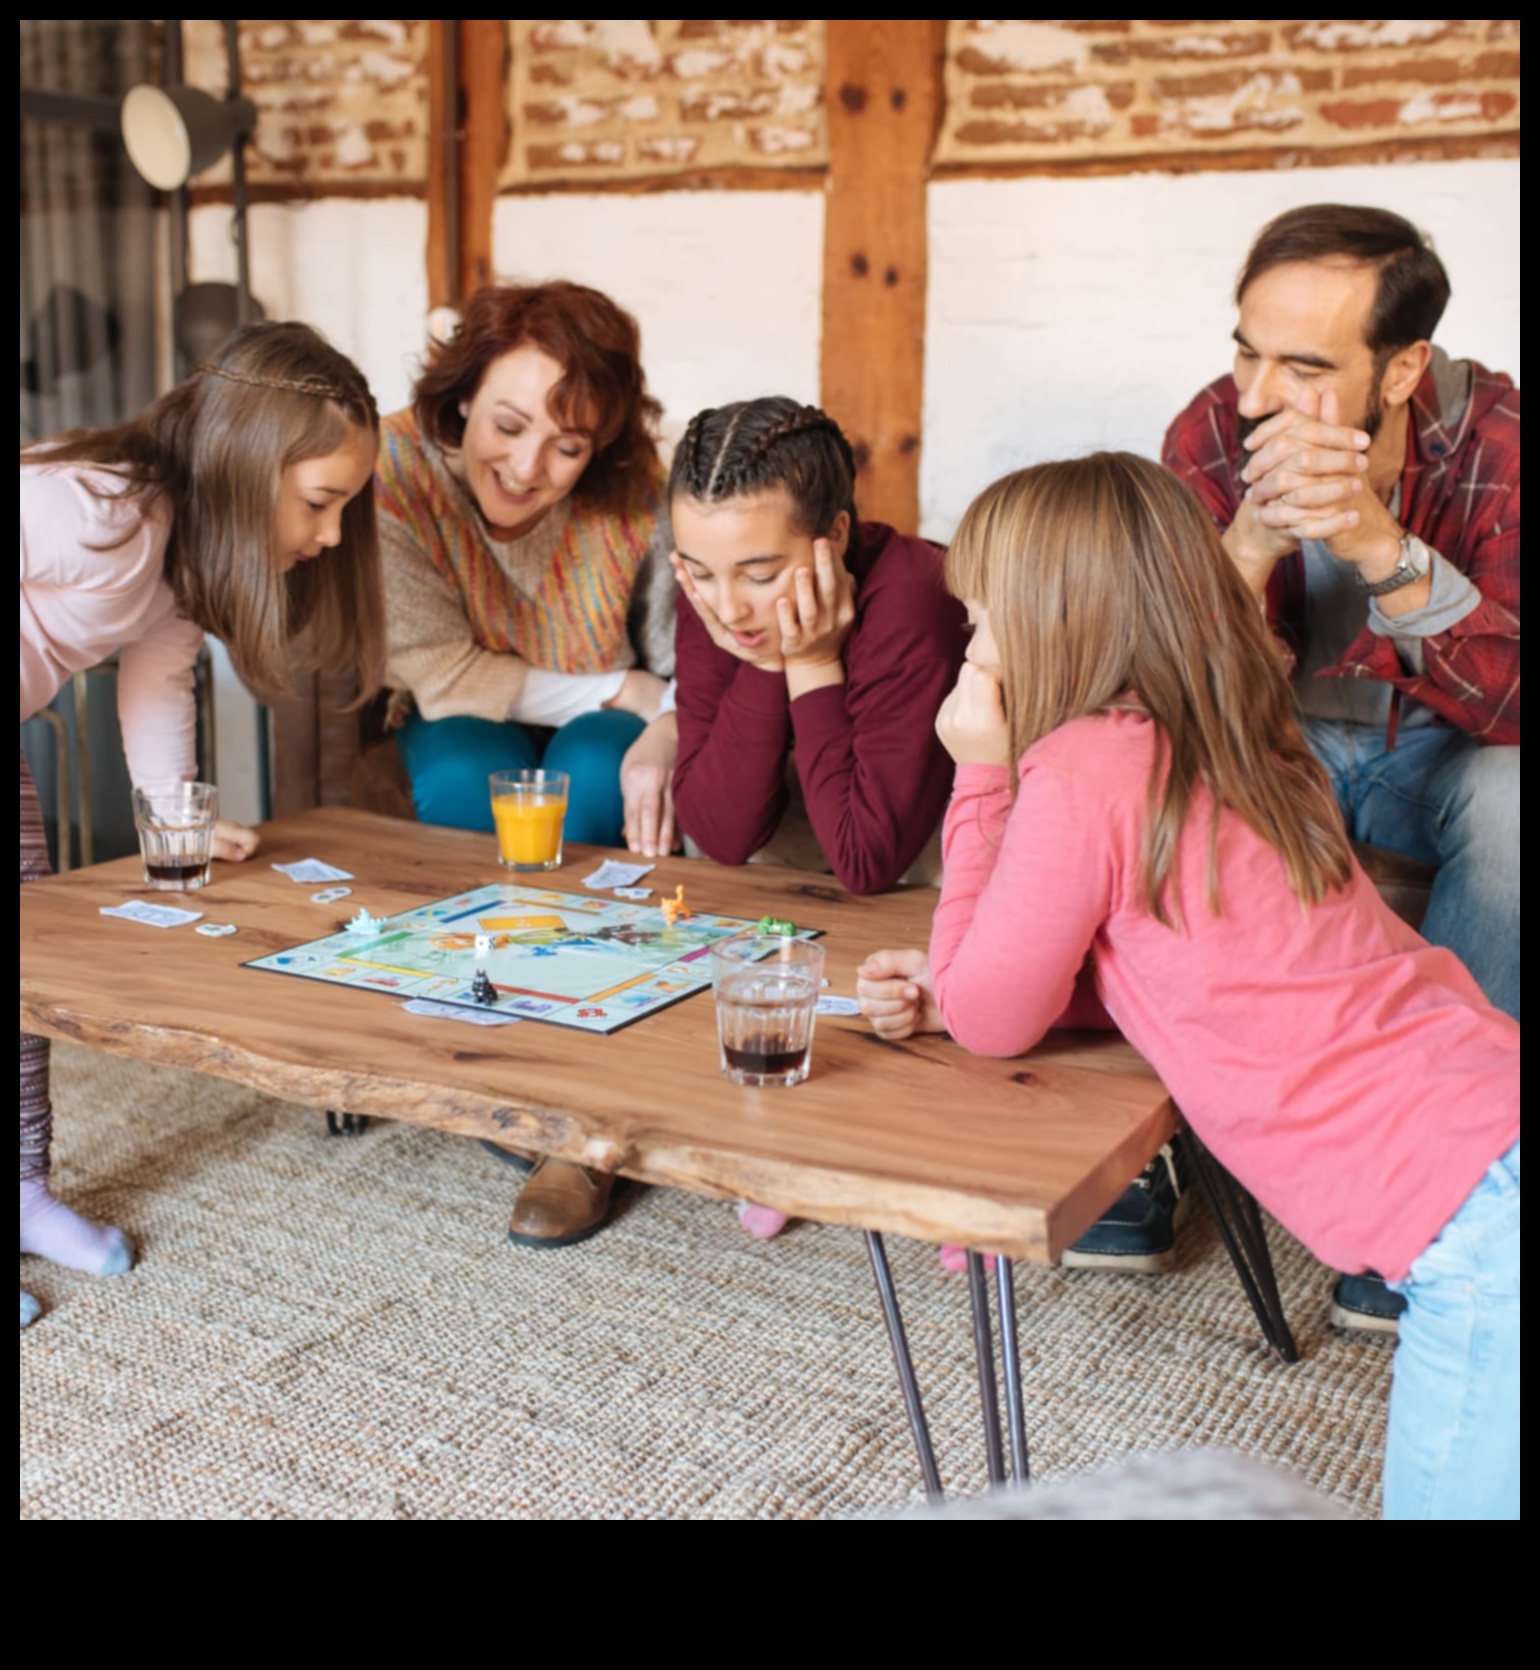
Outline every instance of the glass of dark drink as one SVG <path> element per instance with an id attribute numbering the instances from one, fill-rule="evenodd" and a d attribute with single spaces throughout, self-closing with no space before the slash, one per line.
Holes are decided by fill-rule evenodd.
<path id="1" fill-rule="evenodd" d="M 748 933 L 718 942 L 712 949 L 712 969 L 722 1073 L 734 1083 L 751 1087 L 792 1086 L 808 1077 L 817 1003 L 822 986 L 824 954 L 819 944 L 791 935 Z"/>
<path id="2" fill-rule="evenodd" d="M 136 787 L 133 792 L 133 812 L 140 845 L 146 887 L 154 890 L 189 891 L 202 888 L 209 881 L 215 822 L 217 818 L 217 790 L 212 784 L 182 781 L 148 788 Z"/>

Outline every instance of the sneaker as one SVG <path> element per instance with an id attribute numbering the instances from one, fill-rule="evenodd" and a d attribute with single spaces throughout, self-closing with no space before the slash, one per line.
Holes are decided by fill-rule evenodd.
<path id="1" fill-rule="evenodd" d="M 1408 1303 L 1403 1296 L 1391 1290 L 1383 1277 L 1371 1270 L 1357 1274 L 1342 1274 L 1334 1287 L 1330 1313 L 1330 1322 L 1338 1328 L 1397 1334 L 1400 1317 Z"/>
<path id="2" fill-rule="evenodd" d="M 1189 1205 L 1186 1151 L 1179 1136 L 1165 1146 L 1106 1214 L 1060 1256 L 1063 1267 L 1109 1269 L 1140 1273 L 1161 1273 L 1173 1264 L 1175 1232 Z"/>

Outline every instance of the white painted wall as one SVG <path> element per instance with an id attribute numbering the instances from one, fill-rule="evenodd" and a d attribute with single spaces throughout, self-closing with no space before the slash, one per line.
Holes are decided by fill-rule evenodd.
<path id="1" fill-rule="evenodd" d="M 1230 367 L 1233 281 L 1252 237 L 1263 223 L 1286 208 L 1317 201 L 1373 203 L 1400 212 L 1431 233 L 1451 276 L 1453 297 L 1436 338 L 1454 355 L 1476 358 L 1519 379 L 1519 162 L 1468 161 L 1372 167 L 937 183 L 929 191 L 930 256 L 921 486 L 922 532 L 945 540 L 974 494 L 1000 475 L 1033 462 L 1113 446 L 1156 456 L 1166 425 L 1200 387 Z"/>
<path id="2" fill-rule="evenodd" d="M 675 441 L 697 409 L 774 393 L 813 403 L 818 400 L 824 200 L 821 192 L 700 192 L 643 194 L 556 194 L 499 198 L 494 219 L 494 270 L 503 282 L 569 278 L 601 289 L 638 318 L 649 388 L 664 403 L 664 434 Z"/>
<path id="3" fill-rule="evenodd" d="M 1431 231 L 1450 270 L 1455 294 L 1438 338 L 1451 350 L 1519 375 L 1519 163 L 1476 161 L 1365 168 L 937 183 L 928 194 L 931 238 L 922 465 L 922 531 L 946 539 L 972 496 L 1009 468 L 1107 445 L 1155 453 L 1167 422 L 1202 384 L 1229 366 L 1233 278 L 1255 229 L 1284 208 L 1311 201 L 1373 202 L 1400 211 Z M 494 218 L 494 267 L 500 279 L 574 278 L 606 291 L 640 319 L 649 384 L 665 406 L 665 434 L 674 439 L 698 408 L 771 392 L 818 400 L 824 199 L 819 191 L 545 195 L 500 198 Z M 360 364 L 386 412 L 405 404 L 426 331 L 426 208 L 419 199 L 333 200 L 252 209 L 253 288 L 271 316 L 308 319 Z M 256 709 L 220 657 L 217 685 L 220 769 L 230 816 L 257 817 Z M 191 217 L 193 279 L 233 279 L 228 210 L 208 206 Z"/>
<path id="4" fill-rule="evenodd" d="M 327 199 L 291 204 L 258 203 L 249 210 L 249 244 L 252 291 L 270 319 L 300 319 L 321 331 L 334 346 L 351 357 L 367 377 L 383 414 L 405 406 L 425 336 L 428 301 L 426 266 L 427 210 L 422 199 L 381 199 Z M 236 268 L 229 207 L 209 204 L 192 212 L 189 229 L 189 276 L 192 281 L 234 280 Z"/>
<path id="5" fill-rule="evenodd" d="M 257 204 L 248 213 L 252 292 L 270 319 L 299 319 L 319 329 L 334 346 L 351 357 L 367 377 L 382 414 L 405 406 L 425 339 L 428 299 L 426 271 L 427 213 L 422 199 L 327 199 L 295 204 Z M 260 744 L 263 710 L 237 678 L 221 645 L 213 644 L 217 765 L 224 816 L 253 823 L 265 816 Z M 234 282 L 236 268 L 229 207 L 211 205 L 197 208 L 189 218 L 189 280 Z"/>

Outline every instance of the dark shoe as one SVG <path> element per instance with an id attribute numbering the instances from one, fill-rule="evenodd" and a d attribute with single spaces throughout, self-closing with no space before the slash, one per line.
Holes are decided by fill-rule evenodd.
<path id="1" fill-rule="evenodd" d="M 1373 1272 L 1340 1275 L 1334 1289 L 1330 1311 L 1330 1322 L 1339 1328 L 1397 1334 L 1400 1318 L 1406 1307 L 1406 1299 L 1389 1288 L 1383 1277 Z"/>
<path id="2" fill-rule="evenodd" d="M 500 1160 L 519 1172 L 527 1175 L 531 1170 L 535 1162 L 531 1157 L 504 1147 L 490 1139 L 478 1139 L 480 1146 Z"/>
<path id="3" fill-rule="evenodd" d="M 515 1203 L 508 1233 L 510 1241 L 520 1246 L 552 1248 L 576 1244 L 597 1233 L 607 1222 L 615 1176 L 544 1157 L 535 1164 Z"/>
<path id="4" fill-rule="evenodd" d="M 1186 1153 L 1180 1136 L 1167 1143 L 1112 1208 L 1060 1257 L 1064 1267 L 1107 1269 L 1138 1273 L 1161 1273 L 1173 1264 L 1175 1231 L 1189 1204 Z"/>

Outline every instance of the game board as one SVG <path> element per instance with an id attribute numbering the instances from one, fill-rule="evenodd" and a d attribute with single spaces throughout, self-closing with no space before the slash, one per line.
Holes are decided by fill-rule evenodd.
<path id="1" fill-rule="evenodd" d="M 512 885 L 487 885 L 389 918 L 365 920 L 363 930 L 346 929 L 249 962 L 245 966 L 408 999 L 419 998 L 608 1034 L 710 986 L 709 948 L 714 942 L 757 926 L 748 920 L 712 915 L 683 915 L 670 926 L 660 908 L 597 895 L 589 897 Z M 496 995 L 490 1004 L 479 1002 L 472 993 L 478 934 L 492 940 L 483 960 Z"/>

